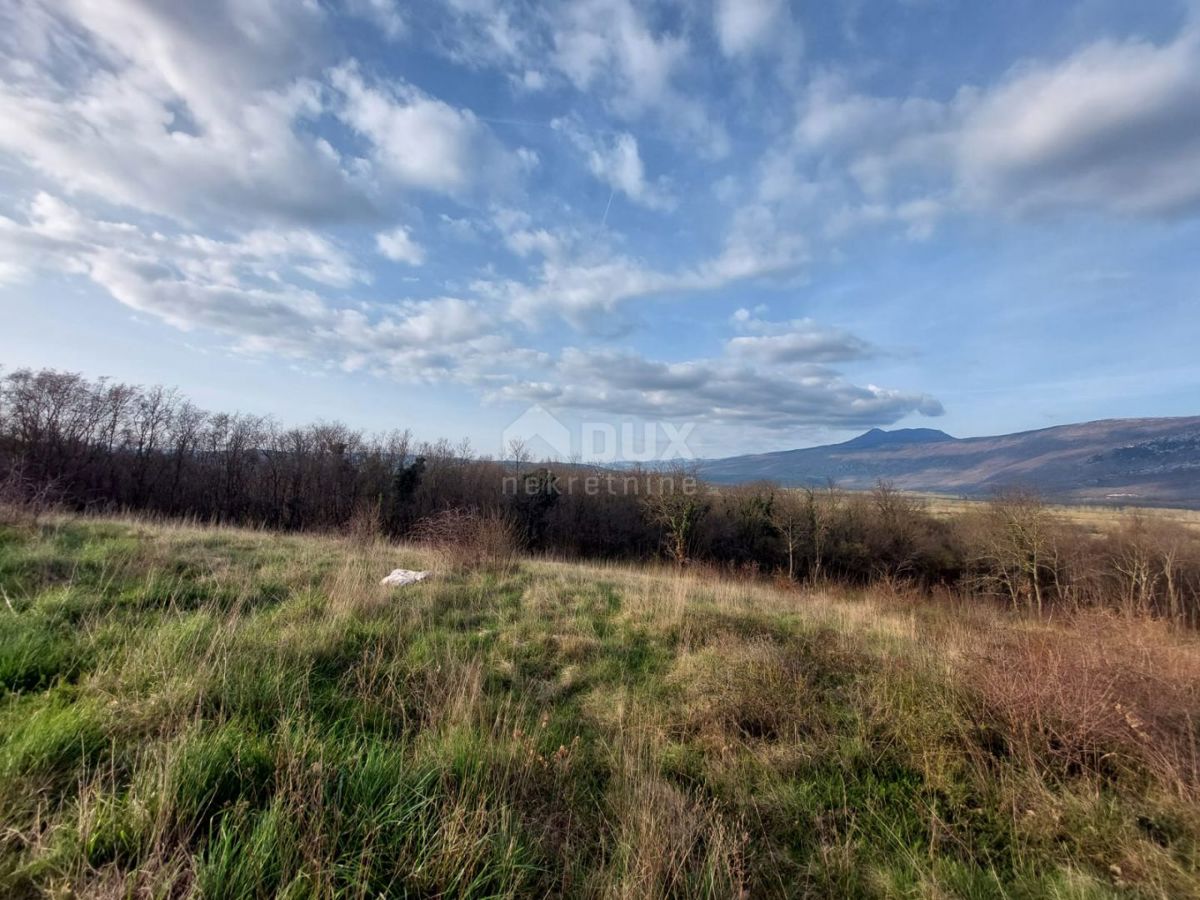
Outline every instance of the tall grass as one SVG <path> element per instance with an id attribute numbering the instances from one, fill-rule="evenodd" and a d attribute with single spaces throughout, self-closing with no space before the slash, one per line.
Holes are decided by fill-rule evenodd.
<path id="1" fill-rule="evenodd" d="M 318 537 L 117 519 L 83 521 L 50 515 L 0 528 L 0 757 L 0 896 L 305 897 L 1170 897 L 1200 894 L 1199 643 L 1194 635 L 1148 619 L 1085 612 L 1046 621 L 895 589 L 786 588 L 684 569 L 505 558 L 505 564 L 452 564 L 436 549 L 349 537 Z M 393 592 L 378 578 L 396 567 L 441 569 L 436 578 Z"/>

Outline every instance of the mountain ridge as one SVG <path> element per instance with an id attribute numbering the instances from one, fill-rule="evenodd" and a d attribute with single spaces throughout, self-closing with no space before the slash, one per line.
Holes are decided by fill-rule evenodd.
<path id="1" fill-rule="evenodd" d="M 924 428 L 909 428 L 888 430 L 874 428 L 836 446 L 849 447 L 862 447 L 891 446 L 915 443 L 932 443 L 958 439 L 941 430 Z"/>
<path id="2" fill-rule="evenodd" d="M 1159 418 L 1103 419 L 998 435 L 958 438 L 936 429 L 873 429 L 839 444 L 704 460 L 698 463 L 699 474 L 712 482 L 728 484 L 767 479 L 790 485 L 815 485 L 832 481 L 851 489 L 867 488 L 881 478 L 907 490 L 977 496 L 1010 486 L 1029 487 L 1058 502 L 1103 503 L 1200 508 L 1200 416 Z"/>

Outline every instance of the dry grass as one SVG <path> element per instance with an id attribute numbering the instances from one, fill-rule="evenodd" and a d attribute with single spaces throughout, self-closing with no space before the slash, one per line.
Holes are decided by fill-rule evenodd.
<path id="1" fill-rule="evenodd" d="M 683 654 L 677 659 L 667 683 L 678 687 L 682 695 L 682 726 L 714 750 L 727 749 L 731 741 L 796 740 L 805 724 L 811 699 L 805 672 L 807 660 L 794 650 L 768 640 L 747 640 L 727 637 L 700 650 Z"/>
<path id="2" fill-rule="evenodd" d="M 434 552 L 439 569 L 443 571 L 464 572 L 486 570 L 501 572 L 511 571 L 516 562 L 520 544 L 516 524 L 502 512 L 482 513 L 469 510 L 451 509 L 416 523 L 412 535 L 413 540 Z"/>
<path id="3" fill-rule="evenodd" d="M 1137 507 L 1078 504 L 1049 504 L 1047 508 L 1051 516 L 1059 523 L 1079 526 L 1094 534 L 1104 534 L 1120 526 L 1122 522 L 1132 517 L 1138 517 L 1150 521 L 1178 525 L 1195 532 L 1200 532 L 1200 510 L 1159 507 Z M 913 497 L 919 499 L 930 513 L 941 518 L 952 519 L 978 512 L 988 501 L 984 499 L 967 499 L 935 494 L 914 493 Z"/>
<path id="4" fill-rule="evenodd" d="M 1200 795 L 1200 645 L 1191 634 L 1181 634 L 1158 622 L 1092 613 L 1075 616 L 1066 627 L 1033 626 L 1009 629 L 994 635 L 968 658 L 963 677 L 979 697 L 978 725 L 996 730 L 1007 749 L 1056 777 L 1086 771 L 1098 776 L 1142 775 L 1188 799 Z"/>
<path id="5" fill-rule="evenodd" d="M 520 559 L 508 566 L 450 566 L 435 579 L 397 591 L 379 587 L 378 577 L 395 567 L 438 568 L 443 558 L 431 547 L 127 520 L 50 518 L 35 528 L 0 530 L 0 583 L 13 602 L 0 643 L 0 816 L 0 892 L 6 895 L 235 897 L 522 896 L 640 897 L 1183 896 L 1200 892 L 1196 749 L 1200 647 L 1194 635 L 1146 620 L 1092 614 L 1037 623 L 990 607 L 900 589 L 797 589 L 685 569 Z"/>
<path id="6" fill-rule="evenodd" d="M 696 896 L 739 898 L 748 897 L 743 860 L 749 836 L 738 820 L 722 814 L 717 805 L 693 795 L 659 775 L 657 762 L 662 752 L 653 735 L 627 731 L 619 749 L 609 796 L 613 850 L 607 867 L 597 875 L 592 891 L 599 897 L 626 900 Z"/>

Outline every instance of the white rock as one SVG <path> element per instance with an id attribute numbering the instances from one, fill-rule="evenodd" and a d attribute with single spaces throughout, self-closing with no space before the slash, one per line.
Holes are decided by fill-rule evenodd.
<path id="1" fill-rule="evenodd" d="M 419 571 L 403 569 L 395 569 L 381 581 L 381 585 L 388 586 L 403 586 L 421 581 L 433 574 L 429 571 Z"/>

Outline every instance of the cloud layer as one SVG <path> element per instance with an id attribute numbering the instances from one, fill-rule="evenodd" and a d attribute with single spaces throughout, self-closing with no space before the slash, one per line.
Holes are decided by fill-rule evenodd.
<path id="1" fill-rule="evenodd" d="M 0 282 L 30 289 L 60 273 L 90 283 L 142 317 L 213 336 L 237 352 L 432 384 L 464 385 L 478 401 L 548 404 L 586 414 L 684 419 L 726 429 L 851 429 L 944 412 L 926 391 L 873 383 L 909 375 L 886 328 L 867 338 L 836 324 L 861 320 L 830 302 L 811 312 L 809 281 L 850 260 L 859 241 L 930 242 L 959 227 L 1071 218 L 1097 222 L 1168 223 L 1195 219 L 1200 208 L 1200 29 L 1186 9 L 1169 29 L 1085 34 L 1069 46 L 979 66 L 970 78 L 896 78 L 886 59 L 855 57 L 856 31 L 846 15 L 843 57 L 823 57 L 807 11 L 784 0 L 717 0 L 701 7 L 594 0 L 542 5 L 492 0 L 453 0 L 407 7 L 388 0 L 226 0 L 201 6 L 156 0 L 11 0 L 0 14 Z"/>

